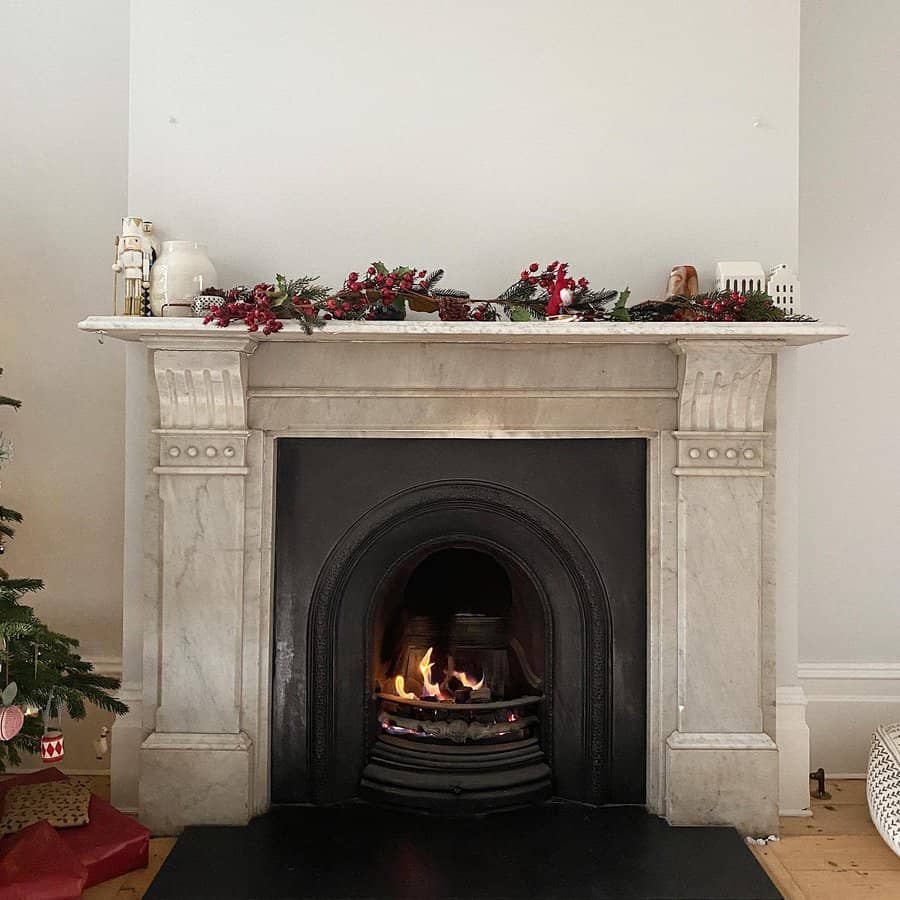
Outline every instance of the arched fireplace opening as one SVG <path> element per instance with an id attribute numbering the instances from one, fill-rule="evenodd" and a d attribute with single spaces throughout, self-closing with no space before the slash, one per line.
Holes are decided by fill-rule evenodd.
<path id="1" fill-rule="evenodd" d="M 433 811 L 474 812 L 502 809 L 547 798 L 552 792 L 551 772 L 544 749 L 550 716 L 545 716 L 544 675 L 549 613 L 537 582 L 520 564 L 499 548 L 476 543 L 456 542 L 418 550 L 393 568 L 379 588 L 373 617 L 374 733 L 361 783 L 361 795 L 381 802 Z"/>

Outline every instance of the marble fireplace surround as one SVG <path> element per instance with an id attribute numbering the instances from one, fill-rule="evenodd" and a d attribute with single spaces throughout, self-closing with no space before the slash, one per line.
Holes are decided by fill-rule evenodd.
<path id="1" fill-rule="evenodd" d="M 728 824 L 746 833 L 767 834 L 777 831 L 778 753 L 775 737 L 774 545 L 775 381 L 779 349 L 844 336 L 844 328 L 820 324 L 546 323 L 335 323 L 309 337 L 293 322 L 267 339 L 236 326 L 221 330 L 194 319 L 141 319 L 92 317 L 78 327 L 135 343 L 143 378 L 128 380 L 146 419 L 129 439 L 130 465 L 142 467 L 145 481 L 140 542 L 143 576 L 139 599 L 126 597 L 124 670 L 141 741 L 121 741 L 121 753 L 139 757 L 139 815 L 156 834 L 175 833 L 189 823 L 242 824 L 269 807 L 269 748 L 272 641 L 273 462 L 277 437 L 374 437 L 565 438 L 644 437 L 648 444 L 648 661 L 647 808 L 677 825 Z M 140 628 L 139 650 L 129 653 L 129 632 Z"/>

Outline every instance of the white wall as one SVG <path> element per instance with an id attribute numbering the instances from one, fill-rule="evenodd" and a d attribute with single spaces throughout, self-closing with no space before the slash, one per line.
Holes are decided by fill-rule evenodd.
<path id="1" fill-rule="evenodd" d="M 134 0 L 132 9 L 131 147 L 129 210 L 153 219 L 163 236 L 207 241 L 223 282 L 271 278 L 275 271 L 317 272 L 332 286 L 373 259 L 447 268 L 447 284 L 494 296 L 532 259 L 565 258 L 601 286 L 631 285 L 637 297 L 660 295 L 671 264 L 690 262 L 708 274 L 717 258 L 796 261 L 798 4 L 793 0 L 694 0 L 690 3 L 546 0 L 310 3 Z"/>
<path id="2" fill-rule="evenodd" d="M 896 294 L 900 276 L 900 109 L 896 95 L 900 72 L 897 36 L 900 32 L 900 5 L 894 0 L 804 0 L 802 8 L 800 122 L 800 248 L 804 296 L 822 319 L 844 322 L 852 328 L 852 338 L 830 343 L 805 356 L 800 371 L 802 399 L 800 501 L 800 672 L 810 700 L 811 764 L 838 772 L 864 772 L 871 729 L 880 722 L 900 719 L 900 465 L 898 461 L 898 344 L 900 309 Z"/>
<path id="3" fill-rule="evenodd" d="M 797 0 L 716 0 L 620 2 L 346 2 L 327 4 L 133 0 L 131 14 L 131 123 L 128 129 L 128 5 L 118 0 L 11 2 L 0 7 L 3 142 L 0 274 L 3 386 L 27 405 L 0 425 L 16 440 L 19 456 L 3 477 L 3 499 L 28 517 L 6 565 L 49 581 L 38 607 L 52 625 L 80 637 L 88 654 L 115 657 L 121 642 L 122 348 L 110 342 L 101 348 L 71 327 L 79 317 L 108 310 L 111 240 L 123 212 L 152 217 L 164 236 L 206 239 L 225 283 L 269 277 L 277 270 L 320 272 L 331 285 L 373 258 L 448 268 L 448 281 L 486 296 L 499 290 L 532 258 L 566 257 L 599 285 L 631 284 L 637 297 L 657 295 L 672 263 L 693 262 L 708 277 L 715 259 L 741 257 L 794 262 L 797 256 L 798 43 L 802 43 L 801 254 L 804 295 L 821 318 L 850 323 L 854 338 L 804 351 L 790 365 L 801 381 L 800 524 L 801 674 L 822 674 L 812 663 L 898 661 L 896 514 L 896 428 L 880 420 L 886 405 L 895 409 L 897 306 L 890 292 L 898 279 L 897 56 L 892 45 L 900 7 L 891 0 L 869 0 L 862 15 L 851 0 L 804 3 L 800 42 Z M 844 771 L 859 765 L 868 727 L 897 708 L 900 682 L 846 666 L 802 681 L 812 697 L 813 764 Z M 834 736 L 852 733 L 852 760 L 838 757 Z"/>
<path id="4" fill-rule="evenodd" d="M 32 603 L 48 625 L 80 639 L 84 656 L 115 666 L 121 647 L 123 427 L 123 349 L 116 341 L 104 344 L 77 332 L 74 324 L 85 315 L 110 311 L 113 242 L 126 201 L 128 89 L 128 5 L 117 0 L 10 1 L 0 4 L 0 134 L 0 364 L 5 370 L 0 390 L 24 401 L 21 411 L 0 414 L 0 429 L 15 442 L 15 459 L 2 471 L 1 501 L 26 517 L 3 560 L 11 574 L 43 577 L 47 587 Z"/>

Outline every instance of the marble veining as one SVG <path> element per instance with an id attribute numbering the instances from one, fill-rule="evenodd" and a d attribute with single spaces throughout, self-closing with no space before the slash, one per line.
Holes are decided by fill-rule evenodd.
<path id="1" fill-rule="evenodd" d="M 148 403 L 144 559 L 143 722 L 147 735 L 140 750 L 140 815 L 157 833 L 172 833 L 191 823 L 237 824 L 268 806 L 268 737 L 271 682 L 272 466 L 278 435 L 500 437 L 525 438 L 642 436 L 648 442 L 648 808 L 677 824 L 731 824 L 753 834 L 774 832 L 778 778 L 774 728 L 774 539 L 772 491 L 774 468 L 773 361 L 780 347 L 841 337 L 846 331 L 830 324 L 650 323 L 571 325 L 547 323 L 343 323 L 303 336 L 292 324 L 266 340 L 235 328 L 206 328 L 199 320 L 89 318 L 80 328 L 146 344 L 149 351 L 153 403 Z"/>

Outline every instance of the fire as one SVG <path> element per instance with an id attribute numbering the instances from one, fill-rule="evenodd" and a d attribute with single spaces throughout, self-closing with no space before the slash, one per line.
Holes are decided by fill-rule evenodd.
<path id="1" fill-rule="evenodd" d="M 418 666 L 422 679 L 423 687 L 419 696 L 423 698 L 432 698 L 439 701 L 452 702 L 455 697 L 441 690 L 441 681 L 434 678 L 434 646 L 427 649 Z M 485 684 L 484 675 L 478 680 L 463 671 L 455 670 L 449 675 L 471 691 L 481 690 Z M 406 700 L 414 700 L 418 697 L 413 691 L 407 690 L 406 682 L 404 674 L 397 674 L 393 680 L 396 696 Z"/>
<path id="2" fill-rule="evenodd" d="M 403 675 L 397 675 L 395 678 L 395 687 L 397 695 L 408 700 L 415 700 L 416 698 L 415 694 L 405 690 L 405 679 Z"/>
<path id="3" fill-rule="evenodd" d="M 473 690 L 479 690 L 484 686 L 485 680 L 484 676 L 482 676 L 481 680 L 476 682 L 476 681 L 465 673 L 464 672 L 454 671 L 453 675 L 460 680 L 464 686 Z"/>
<path id="4" fill-rule="evenodd" d="M 429 647 L 422 660 L 419 666 L 419 670 L 422 675 L 424 687 L 422 696 L 429 696 L 439 700 L 449 699 L 442 694 L 439 685 L 432 680 L 432 670 L 434 666 L 432 659 L 433 647 Z"/>

